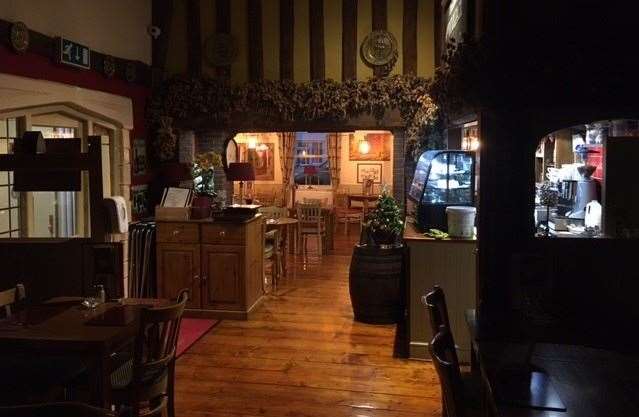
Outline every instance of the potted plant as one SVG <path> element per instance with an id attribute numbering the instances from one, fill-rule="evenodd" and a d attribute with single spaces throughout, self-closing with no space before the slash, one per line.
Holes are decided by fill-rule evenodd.
<path id="1" fill-rule="evenodd" d="M 222 160 L 220 154 L 210 151 L 196 155 L 192 169 L 192 173 L 194 192 L 196 196 L 193 201 L 192 206 L 192 218 L 204 218 L 209 217 L 213 200 L 216 195 L 214 188 L 214 169 L 222 167 Z"/>
<path id="2" fill-rule="evenodd" d="M 349 289 L 353 311 L 356 320 L 368 323 L 377 324 L 397 323 L 402 319 L 404 310 L 403 294 L 405 263 L 405 250 L 400 239 L 404 224 L 401 210 L 394 198 L 384 189 L 379 197 L 376 208 L 367 216 L 364 226 L 366 233 L 370 238 L 354 247 L 353 256 L 351 261 L 349 279 Z"/>
<path id="3" fill-rule="evenodd" d="M 379 197 L 376 207 L 368 215 L 366 219 L 365 225 L 374 243 L 382 247 L 395 244 L 403 230 L 402 212 L 399 206 L 393 197 L 388 193 L 387 189 L 383 189 Z"/>

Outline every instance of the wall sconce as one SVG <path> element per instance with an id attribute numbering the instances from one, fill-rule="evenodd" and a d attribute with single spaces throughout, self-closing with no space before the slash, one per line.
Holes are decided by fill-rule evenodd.
<path id="1" fill-rule="evenodd" d="M 368 154 L 370 151 L 370 143 L 365 139 L 361 140 L 360 139 L 358 146 L 358 150 L 360 154 Z"/>

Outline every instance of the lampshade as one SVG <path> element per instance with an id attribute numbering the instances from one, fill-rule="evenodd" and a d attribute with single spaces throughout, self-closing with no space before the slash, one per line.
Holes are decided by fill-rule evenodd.
<path id="1" fill-rule="evenodd" d="M 238 163 L 230 163 L 226 173 L 227 179 L 229 181 L 250 181 L 255 180 L 255 172 L 252 164 L 247 162 L 242 162 Z"/>

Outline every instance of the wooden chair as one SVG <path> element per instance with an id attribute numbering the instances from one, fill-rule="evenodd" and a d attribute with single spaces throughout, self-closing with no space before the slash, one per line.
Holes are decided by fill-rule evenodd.
<path id="1" fill-rule="evenodd" d="M 343 222 L 344 224 L 344 235 L 348 235 L 348 225 L 351 223 L 359 223 L 361 229 L 362 218 L 363 220 L 363 213 L 361 209 L 348 207 L 348 200 L 346 194 L 337 194 L 336 199 L 335 212 L 336 224 Z"/>
<path id="2" fill-rule="evenodd" d="M 278 219 L 283 217 L 287 217 L 287 209 L 282 207 L 272 206 L 259 207 L 259 212 L 263 214 L 266 219 Z"/>
<path id="3" fill-rule="evenodd" d="M 264 260 L 271 260 L 271 283 L 273 293 L 277 290 L 280 274 L 283 268 L 282 265 L 282 253 L 281 255 L 282 245 L 279 230 L 274 229 L 264 233 Z M 264 270 L 263 288 L 263 292 L 267 294 L 266 287 L 266 274 Z"/>
<path id="4" fill-rule="evenodd" d="M 188 297 L 188 290 L 182 290 L 176 303 L 170 306 L 149 308 L 141 311 L 140 322 L 137 335 L 135 340 L 133 358 L 117 369 L 111 375 L 114 403 L 118 406 L 130 407 L 134 417 L 143 416 L 162 416 L 165 411 L 171 417 L 175 416 L 174 402 L 175 356 L 181 321 Z"/>
<path id="5" fill-rule="evenodd" d="M 298 241 L 301 241 L 303 255 L 307 254 L 307 240 L 309 236 L 316 236 L 318 244 L 318 253 L 321 257 L 323 253 L 324 241 L 326 238 L 326 229 L 324 217 L 322 211 L 322 207 L 318 204 L 310 204 L 305 203 L 297 205 L 298 232 L 299 236 Z"/>
<path id="6" fill-rule="evenodd" d="M 458 363 L 453 338 L 448 328 L 442 325 L 429 344 L 429 349 L 433 363 L 439 377 L 442 394 L 442 404 L 443 414 L 447 417 L 468 417 L 467 406 L 465 403 L 466 399 L 464 392 L 464 388 Z"/>
<path id="7" fill-rule="evenodd" d="M 471 410 L 479 409 L 479 405 L 480 401 L 477 397 L 480 391 L 479 388 L 480 384 L 475 375 L 467 372 L 461 372 L 455 343 L 450 328 L 450 323 L 444 290 L 436 284 L 429 293 L 422 297 L 422 302 L 428 309 L 432 333 L 434 335 L 438 334 L 442 328 L 446 329 L 448 341 L 452 344 L 452 349 L 447 350 L 447 358 L 459 374 L 462 387 L 462 391 L 466 394 L 467 399 L 472 405 Z M 443 396 L 443 404 L 447 401 L 445 396 Z M 434 356 L 432 361 L 435 362 Z"/>
<path id="8" fill-rule="evenodd" d="M 12 317 L 12 306 L 18 301 L 26 296 L 23 284 L 18 284 L 15 288 L 8 289 L 0 292 L 0 307 L 4 307 L 6 319 Z"/>
<path id="9" fill-rule="evenodd" d="M 422 302 L 428 309 L 432 334 L 435 335 L 439 330 L 441 326 L 445 326 L 447 329 L 451 329 L 445 295 L 444 291 L 439 285 L 435 285 L 429 293 L 422 297 Z M 455 363 L 459 364 L 455 350 Z"/>
<path id="10" fill-rule="evenodd" d="M 49 403 L 33 405 L 4 407 L 0 407 L 0 417 L 116 417 L 117 415 L 111 411 L 90 406 L 85 404 L 73 402 L 65 402 L 61 403 Z"/>

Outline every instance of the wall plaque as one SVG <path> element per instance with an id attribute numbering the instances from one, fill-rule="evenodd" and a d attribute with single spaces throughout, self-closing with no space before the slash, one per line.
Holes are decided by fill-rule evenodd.
<path id="1" fill-rule="evenodd" d="M 85 69 L 91 69 L 90 54 L 90 50 L 88 47 L 67 39 L 60 37 L 58 39 L 58 45 L 59 53 L 58 58 L 60 63 Z"/>

